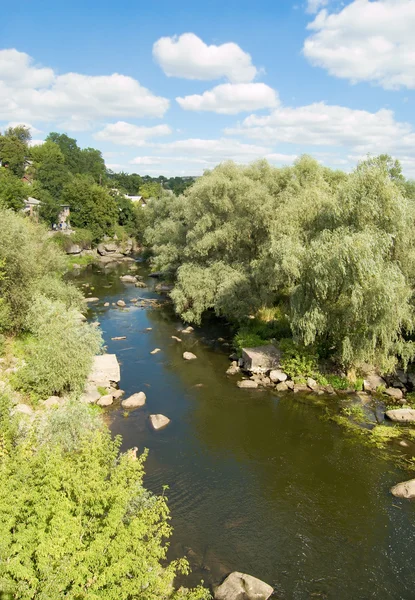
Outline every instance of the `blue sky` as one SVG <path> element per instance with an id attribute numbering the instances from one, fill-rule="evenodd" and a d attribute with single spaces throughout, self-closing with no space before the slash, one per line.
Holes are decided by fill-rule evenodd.
<path id="1" fill-rule="evenodd" d="M 82 145 L 100 148 L 110 169 L 152 174 L 196 175 L 228 158 L 245 163 L 265 156 L 274 165 L 287 164 L 306 151 L 328 166 L 349 170 L 365 154 L 387 152 L 401 159 L 406 175 L 415 177 L 415 127 L 414 116 L 415 62 L 415 0 L 304 0 L 203 2 L 178 1 L 56 2 L 51 1 L 9 3 L 0 21 L 0 129 L 19 122 L 31 125 L 34 143 L 40 143 L 49 131 L 65 131 Z"/>

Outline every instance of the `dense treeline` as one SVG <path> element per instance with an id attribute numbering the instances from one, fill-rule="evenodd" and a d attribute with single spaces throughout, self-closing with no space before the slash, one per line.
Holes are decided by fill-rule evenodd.
<path id="1" fill-rule="evenodd" d="M 139 207 L 124 195 L 141 195 L 144 199 L 161 197 L 169 191 L 179 194 L 193 182 L 193 178 L 153 178 L 136 174 L 114 173 L 106 169 L 105 163 L 100 151 L 93 148 L 80 148 L 75 140 L 64 134 L 53 132 L 49 134 L 43 144 L 30 147 L 31 136 L 29 130 L 23 126 L 6 129 L 0 138 L 0 206 L 18 211 L 23 208 L 25 200 L 30 196 L 40 200 L 39 217 L 49 225 L 57 223 L 62 204 L 70 204 L 72 226 L 77 229 L 85 229 L 90 232 L 93 240 L 98 241 L 105 235 L 113 235 L 122 226 L 128 235 L 134 235 L 143 230 L 142 215 Z"/>
<path id="2" fill-rule="evenodd" d="M 112 439 L 99 413 L 99 407 L 80 403 L 79 397 L 91 368 L 94 355 L 101 351 L 102 339 L 98 328 L 84 322 L 81 312 L 85 304 L 79 290 L 62 279 L 66 258 L 47 235 L 44 227 L 9 209 L 0 209 L 0 480 L 0 597 L 5 599 L 28 600 L 34 598 L 102 599 L 127 600 L 133 598 L 151 600 L 165 598 L 188 600 L 206 600 L 210 595 L 203 589 L 173 591 L 173 580 L 177 573 L 187 573 L 188 566 L 185 560 L 170 562 L 166 560 L 167 540 L 171 534 L 166 498 L 151 495 L 142 485 L 145 455 L 136 458 L 135 452 L 120 453 L 120 438 Z M 50 408 L 44 401 L 53 394 L 62 398 Z"/>
<path id="3" fill-rule="evenodd" d="M 152 245 L 154 266 L 175 281 L 172 297 L 177 311 L 187 321 L 199 323 L 205 311 L 211 310 L 236 322 L 257 339 L 292 335 L 299 349 L 306 347 L 320 358 L 328 359 L 350 371 L 367 362 L 391 370 L 399 359 L 405 363 L 415 355 L 413 340 L 415 267 L 414 238 L 415 201 L 414 184 L 403 177 L 399 163 L 384 155 L 361 162 L 351 174 L 330 170 L 306 155 L 290 167 L 274 168 L 264 160 L 245 167 L 226 162 L 206 174 L 179 198 L 170 199 L 162 198 L 153 203 L 148 214 L 151 226 L 146 231 L 147 244 Z M 260 316 L 266 314 L 268 323 L 264 329 Z"/>

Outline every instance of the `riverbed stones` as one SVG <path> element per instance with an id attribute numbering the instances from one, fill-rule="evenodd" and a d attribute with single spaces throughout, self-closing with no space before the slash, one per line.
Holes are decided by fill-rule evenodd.
<path id="1" fill-rule="evenodd" d="M 415 409 L 405 408 L 400 409 L 394 409 L 386 411 L 387 418 L 395 422 L 406 423 L 411 423 L 415 422 Z"/>
<path id="2" fill-rule="evenodd" d="M 195 329 L 191 326 L 189 326 L 181 330 L 181 333 L 188 334 L 192 333 L 194 330 Z"/>
<path id="3" fill-rule="evenodd" d="M 177 336 L 173 335 L 172 334 L 171 339 L 173 339 L 178 342 L 182 342 L 182 339 Z"/>
<path id="4" fill-rule="evenodd" d="M 80 398 L 80 402 L 87 404 L 93 404 L 97 402 L 101 396 L 100 392 L 98 391 L 97 386 L 93 383 L 87 383 L 85 387 L 84 392 L 81 396 Z"/>
<path id="5" fill-rule="evenodd" d="M 415 479 L 414 479 L 399 483 L 391 488 L 391 493 L 398 498 L 411 499 L 415 498 Z"/>
<path id="6" fill-rule="evenodd" d="M 269 377 L 273 383 L 285 382 L 288 378 L 288 376 L 286 373 L 279 369 L 275 369 L 270 371 Z"/>
<path id="7" fill-rule="evenodd" d="M 125 391 L 121 389 L 117 389 L 113 391 L 112 395 L 114 400 L 116 400 L 120 398 L 120 397 L 124 395 Z"/>
<path id="8" fill-rule="evenodd" d="M 110 303 L 109 302 L 105 302 L 103 306 L 105 307 L 109 307 L 110 305 Z"/>
<path id="9" fill-rule="evenodd" d="M 88 298 L 84 298 L 84 302 L 87 303 L 94 303 L 99 301 L 99 298 L 97 297 L 86 297 Z"/>
<path id="10" fill-rule="evenodd" d="M 136 281 L 135 286 L 137 288 L 145 288 L 148 286 L 142 281 Z"/>
<path id="11" fill-rule="evenodd" d="M 115 336 L 117 337 L 112 337 L 111 339 L 112 341 L 116 341 L 125 340 L 126 338 L 126 336 Z"/>
<path id="12" fill-rule="evenodd" d="M 240 369 L 236 361 L 233 361 L 231 365 L 228 369 L 227 368 L 226 374 L 230 375 L 234 375 L 240 372 Z"/>
<path id="13" fill-rule="evenodd" d="M 318 384 L 317 381 L 310 377 L 308 377 L 307 380 L 307 384 L 308 388 L 309 388 L 314 391 L 315 390 L 318 388 Z"/>
<path id="14" fill-rule="evenodd" d="M 118 300 L 116 304 L 117 304 L 117 306 L 121 307 L 125 307 L 126 305 L 125 301 L 123 300 Z"/>
<path id="15" fill-rule="evenodd" d="M 108 395 L 101 396 L 97 402 L 98 405 L 102 407 L 104 407 L 112 405 L 113 401 L 113 396 L 112 394 L 108 394 Z"/>
<path id="16" fill-rule="evenodd" d="M 120 379 L 120 368 L 115 354 L 104 354 L 95 356 L 92 370 L 88 378 L 88 382 L 97 385 L 103 385 L 103 387 L 108 387 L 111 382 L 119 383 Z"/>
<path id="17" fill-rule="evenodd" d="M 376 374 L 369 374 L 365 379 L 363 384 L 364 390 L 365 391 L 375 391 L 380 387 L 386 387 L 386 383 L 384 379 L 378 375 Z"/>
<path id="18" fill-rule="evenodd" d="M 186 351 L 186 352 L 183 353 L 183 356 L 184 360 L 193 360 L 197 359 L 197 356 L 191 352 Z"/>
<path id="19" fill-rule="evenodd" d="M 279 367 L 281 358 L 281 351 L 275 346 L 271 344 L 252 348 L 243 348 L 242 351 L 243 367 L 244 369 L 253 373 L 264 373 L 270 370 L 276 369 Z"/>
<path id="20" fill-rule="evenodd" d="M 310 388 L 306 385 L 302 384 L 299 384 L 295 383 L 293 388 L 293 392 L 296 393 L 306 393 L 310 392 Z"/>
<path id="21" fill-rule="evenodd" d="M 124 283 L 137 283 L 137 277 L 133 275 L 127 275 L 129 274 L 120 276 L 120 280 Z"/>
<path id="22" fill-rule="evenodd" d="M 160 414 L 154 414 L 149 416 L 150 423 L 154 430 L 159 430 L 164 428 L 170 423 L 170 419 L 164 415 Z"/>
<path id="23" fill-rule="evenodd" d="M 146 394 L 143 392 L 139 392 L 132 395 L 128 398 L 124 400 L 122 400 L 121 405 L 124 408 L 136 408 L 144 406 L 146 401 Z"/>
<path id="24" fill-rule="evenodd" d="M 162 351 L 161 350 L 160 348 L 156 348 L 154 349 L 149 353 L 153 355 L 154 355 Z"/>
<path id="25" fill-rule="evenodd" d="M 403 397 L 403 393 L 401 389 L 397 388 L 390 387 L 385 390 L 385 394 L 397 401 L 401 400 Z"/>
<path id="26" fill-rule="evenodd" d="M 215 600 L 268 600 L 274 591 L 272 587 L 259 579 L 243 573 L 237 572 L 233 572 L 227 577 L 221 585 L 216 588 L 214 596 Z"/>
<path id="27" fill-rule="evenodd" d="M 14 406 L 14 411 L 16 412 L 30 416 L 32 416 L 34 411 L 33 410 L 29 405 L 22 403 L 20 403 Z"/>
<path id="28" fill-rule="evenodd" d="M 289 388 L 286 382 L 284 381 L 283 381 L 276 384 L 276 390 L 279 392 L 284 392 L 289 390 Z"/>
<path id="29" fill-rule="evenodd" d="M 238 387 L 242 389 L 253 389 L 258 388 L 258 382 L 256 381 L 245 379 L 247 380 L 242 380 L 237 382 Z"/>
<path id="30" fill-rule="evenodd" d="M 49 408 L 53 406 L 59 406 L 63 401 L 60 397 L 56 396 L 50 396 L 50 397 L 46 399 L 43 403 L 43 405 L 45 408 Z"/>

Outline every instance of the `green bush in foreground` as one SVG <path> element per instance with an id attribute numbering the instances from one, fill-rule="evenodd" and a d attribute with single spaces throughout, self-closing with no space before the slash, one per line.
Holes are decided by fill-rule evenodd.
<path id="1" fill-rule="evenodd" d="M 188 572 L 187 561 L 175 561 L 165 565 L 167 546 L 164 540 L 171 535 L 167 505 L 164 498 L 151 495 L 142 487 L 144 455 L 137 459 L 130 453 L 119 454 L 119 440 L 112 440 L 109 433 L 97 431 L 91 436 L 84 438 L 77 452 L 66 452 L 56 444 L 42 446 L 34 452 L 33 443 L 19 444 L 10 452 L 0 457 L 0 475 L 2 483 L 0 494 L 0 597 L 18 600 L 64 598 L 71 600 L 117 600 L 177 598 L 201 600 L 209 597 L 208 591 L 201 589 L 175 594 L 172 585 L 175 574 Z"/>

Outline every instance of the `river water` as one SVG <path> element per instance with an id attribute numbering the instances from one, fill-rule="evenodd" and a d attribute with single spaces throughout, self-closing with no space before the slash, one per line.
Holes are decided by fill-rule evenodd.
<path id="1" fill-rule="evenodd" d="M 402 471 L 376 451 L 363 446 L 338 426 L 322 417 L 323 408 L 314 404 L 310 399 L 258 390 L 240 390 L 232 377 L 225 376 L 230 348 L 217 339 L 230 337 L 225 326 L 213 320 L 189 335 L 177 332 L 183 325 L 167 305 L 155 310 L 130 304 L 133 297 L 160 298 L 154 291 L 155 280 L 148 278 L 145 265 L 139 265 L 138 273 L 145 277 L 150 288 L 144 290 L 119 282 L 120 275 L 129 271 L 127 265 L 113 269 L 93 266 L 73 277 L 78 285 L 90 283 L 89 293 L 101 300 L 90 308 L 89 317 L 100 322 L 108 352 L 116 354 L 121 366 L 121 388 L 129 395 L 140 390 L 147 394 L 146 406 L 125 415 L 118 403 L 106 412 L 112 432 L 123 436 L 123 448 L 149 448 L 145 486 L 159 495 L 166 484 L 174 531 L 171 541 L 170 558 L 187 555 L 194 571 L 186 581 L 190 586 L 203 579 L 206 584 L 218 583 L 230 571 L 239 570 L 260 578 L 274 586 L 277 598 L 288 600 L 318 599 L 341 600 L 415 600 L 415 503 L 396 499 L 388 493 L 391 485 L 408 478 L 408 472 Z M 149 428 L 148 415 L 161 412 L 172 420 L 165 430 L 154 432 Z M 128 310 L 102 304 L 120 299 L 126 300 Z M 189 362 L 182 359 L 185 349 L 194 352 L 199 359 Z M 126 336 L 126 340 L 110 341 L 114 336 Z M 182 344 L 172 339 L 171 335 L 182 337 Z M 160 348 L 161 352 L 151 355 L 153 348 Z"/>

